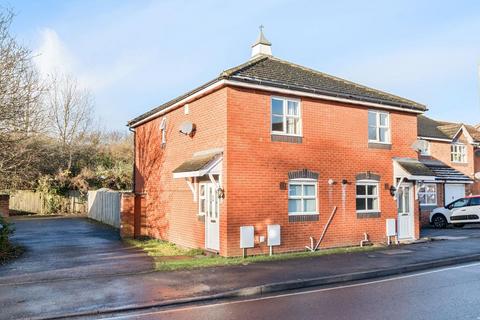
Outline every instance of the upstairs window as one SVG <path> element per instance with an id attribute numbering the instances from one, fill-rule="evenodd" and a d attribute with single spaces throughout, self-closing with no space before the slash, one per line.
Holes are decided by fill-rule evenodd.
<path id="1" fill-rule="evenodd" d="M 356 209 L 357 213 L 376 213 L 380 211 L 379 206 L 379 201 L 378 182 L 366 181 L 357 181 L 356 188 Z"/>
<path id="2" fill-rule="evenodd" d="M 418 195 L 420 201 L 420 205 L 437 205 L 437 191 L 436 184 L 424 184 L 419 188 Z"/>
<path id="3" fill-rule="evenodd" d="M 452 144 L 451 147 L 451 161 L 457 163 L 465 163 L 467 162 L 466 151 L 466 146 L 462 144 Z"/>
<path id="4" fill-rule="evenodd" d="M 387 144 L 390 143 L 390 121 L 388 112 L 384 112 L 369 110 L 368 113 L 368 138 L 369 142 L 378 143 L 383 143 Z"/>
<path id="5" fill-rule="evenodd" d="M 288 191 L 289 189 L 288 198 L 288 211 L 289 215 L 295 215 L 316 214 L 318 213 L 317 206 L 317 181 L 308 179 L 303 180 L 299 179 L 294 179 L 289 181 Z"/>
<path id="6" fill-rule="evenodd" d="M 271 99 L 271 132 L 274 134 L 281 134 L 286 135 L 301 136 L 301 126 L 300 103 L 299 101 L 294 99 L 280 98 L 275 97 Z"/>

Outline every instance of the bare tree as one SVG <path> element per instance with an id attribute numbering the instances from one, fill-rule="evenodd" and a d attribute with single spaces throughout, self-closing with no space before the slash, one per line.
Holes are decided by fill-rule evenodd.
<path id="1" fill-rule="evenodd" d="M 39 102 L 42 91 L 42 86 L 32 60 L 32 55 L 29 49 L 19 44 L 9 32 L 14 15 L 11 10 L 0 9 L 0 189 L 7 189 L 22 183 L 28 173 L 27 167 L 31 159 L 29 149 L 31 145 L 28 140 L 40 126 L 39 122 L 43 117 Z"/>
<path id="2" fill-rule="evenodd" d="M 70 170 L 72 166 L 73 156 L 75 147 L 81 144 L 85 139 L 92 125 L 93 100 L 89 91 L 80 87 L 76 79 L 70 75 L 52 75 L 50 85 L 46 99 L 46 105 L 49 111 L 49 118 L 51 122 L 51 129 L 53 134 L 60 142 L 63 150 L 67 156 L 68 160 L 65 169 Z"/>

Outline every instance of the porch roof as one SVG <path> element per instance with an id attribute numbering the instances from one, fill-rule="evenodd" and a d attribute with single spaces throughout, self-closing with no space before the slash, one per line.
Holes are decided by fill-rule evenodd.
<path id="1" fill-rule="evenodd" d="M 217 168 L 222 161 L 223 160 L 222 153 L 213 153 L 207 155 L 195 156 L 185 161 L 179 166 L 173 170 L 173 177 L 176 178 L 195 177 L 199 177 L 211 173 L 219 173 Z"/>
<path id="2" fill-rule="evenodd" d="M 440 182 L 451 183 L 463 183 L 468 184 L 473 183 L 473 180 L 464 174 L 453 168 L 438 160 L 420 160 L 424 165 L 435 174 L 436 181 Z"/>
<path id="3" fill-rule="evenodd" d="M 406 158 L 398 158 L 394 160 L 394 174 L 396 178 L 404 178 L 410 180 L 414 180 L 435 181 L 435 173 L 432 171 L 420 161 L 416 159 Z"/>

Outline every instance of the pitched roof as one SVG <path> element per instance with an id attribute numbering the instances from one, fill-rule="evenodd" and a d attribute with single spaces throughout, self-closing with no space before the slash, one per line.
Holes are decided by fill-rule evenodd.
<path id="1" fill-rule="evenodd" d="M 396 159 L 396 162 L 406 171 L 411 175 L 416 176 L 435 176 L 435 173 L 433 172 L 421 162 L 419 160 L 415 159 Z"/>
<path id="2" fill-rule="evenodd" d="M 270 56 L 262 55 L 238 66 L 227 70 L 223 72 L 216 78 L 211 81 L 144 114 L 130 121 L 127 125 L 131 126 L 144 119 L 178 102 L 220 80 L 229 80 L 240 82 L 273 87 L 346 99 L 353 101 L 374 103 L 389 106 L 393 106 L 409 110 L 419 111 L 421 112 L 426 111 L 426 106 L 422 104 L 381 91 L 364 86 L 305 67 Z"/>
<path id="3" fill-rule="evenodd" d="M 455 169 L 438 160 L 420 160 L 425 166 L 435 174 L 437 181 L 442 182 L 447 182 L 452 181 L 469 183 L 472 182 L 472 179 Z"/>
<path id="4" fill-rule="evenodd" d="M 210 164 L 215 160 L 216 160 L 219 155 L 219 153 L 214 153 L 210 154 L 199 156 L 194 157 L 185 161 L 179 166 L 175 169 L 174 168 L 173 173 L 186 172 L 197 171 L 202 169 L 206 167 Z"/>
<path id="5" fill-rule="evenodd" d="M 453 139 L 463 125 L 467 131 L 472 137 L 475 142 L 480 142 L 480 130 L 473 126 L 461 123 L 455 123 L 451 122 L 439 121 L 429 118 L 423 115 L 419 115 L 417 123 L 418 136 L 423 137 L 430 138 L 445 139 L 449 140 Z"/>

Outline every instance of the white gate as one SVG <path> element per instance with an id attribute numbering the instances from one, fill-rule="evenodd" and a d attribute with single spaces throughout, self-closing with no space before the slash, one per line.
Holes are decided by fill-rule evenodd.
<path id="1" fill-rule="evenodd" d="M 101 222 L 107 224 L 116 228 L 120 228 L 120 200 L 121 196 L 120 192 L 116 191 L 112 191 L 107 189 L 101 189 L 94 191 L 88 191 L 88 217 Z"/>

